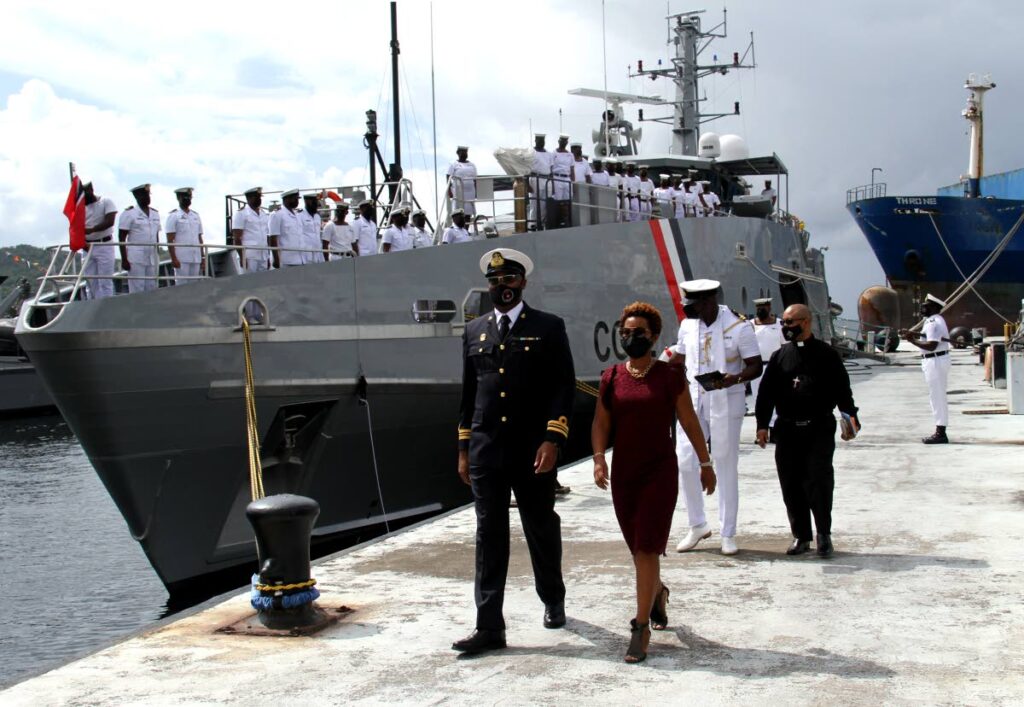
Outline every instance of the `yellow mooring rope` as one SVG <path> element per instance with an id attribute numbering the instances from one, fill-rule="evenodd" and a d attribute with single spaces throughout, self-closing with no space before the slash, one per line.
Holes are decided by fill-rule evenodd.
<path id="1" fill-rule="evenodd" d="M 243 334 L 245 369 L 245 391 L 248 453 L 250 483 L 252 500 L 257 500 L 266 497 L 263 484 L 255 401 L 255 391 L 251 349 L 250 328 L 248 322 L 243 318 L 242 326 Z"/>

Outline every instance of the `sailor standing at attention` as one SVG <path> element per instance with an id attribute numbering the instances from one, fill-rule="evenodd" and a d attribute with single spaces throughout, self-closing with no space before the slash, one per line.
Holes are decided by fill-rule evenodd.
<path id="1" fill-rule="evenodd" d="M 574 183 L 585 183 L 589 184 L 593 181 L 592 177 L 594 172 L 590 164 L 582 155 L 582 143 L 574 142 L 571 146 L 571 150 L 573 157 L 573 161 L 570 170 L 571 178 Z"/>
<path id="2" fill-rule="evenodd" d="M 382 233 L 382 250 L 386 253 L 413 249 L 413 234 L 407 226 L 408 222 L 408 208 L 401 208 L 392 215 L 392 225 Z"/>
<path id="3" fill-rule="evenodd" d="M 553 155 L 545 149 L 546 136 L 540 132 L 534 135 L 535 143 L 533 153 L 532 174 L 529 184 L 529 225 L 538 230 L 545 228 L 547 199 L 550 195 L 550 176 L 552 172 L 553 160 Z"/>
<path id="4" fill-rule="evenodd" d="M 632 162 L 626 162 L 626 173 L 622 180 L 622 184 L 624 201 L 624 207 L 626 214 L 625 220 L 631 222 L 638 221 L 640 217 L 640 204 L 639 200 L 640 186 L 640 179 L 636 172 L 636 165 Z"/>
<path id="5" fill-rule="evenodd" d="M 608 172 L 608 187 L 613 190 L 614 218 L 615 223 L 623 221 L 622 198 L 622 184 L 621 165 L 613 156 L 605 160 Z"/>
<path id="6" fill-rule="evenodd" d="M 771 311 L 772 297 L 753 299 L 756 316 L 753 322 L 754 329 L 763 364 L 767 365 L 771 355 L 785 343 L 781 324 L 778 319 Z M 762 376 L 758 377 L 750 381 L 751 389 L 751 396 L 755 405 Z M 774 416 L 771 424 L 774 425 Z"/>
<path id="7" fill-rule="evenodd" d="M 558 146 L 552 156 L 553 197 L 558 207 L 558 221 L 561 226 L 567 226 L 570 222 L 570 206 L 572 194 L 571 183 L 571 172 L 574 161 L 573 155 L 567 148 L 569 136 L 561 133 L 558 140 Z"/>
<path id="8" fill-rule="evenodd" d="M 451 244 L 469 242 L 474 240 L 465 227 L 465 214 L 460 210 L 456 210 L 451 213 L 452 224 L 444 233 L 442 237 L 442 244 Z"/>
<path id="9" fill-rule="evenodd" d="M 302 265 L 304 261 L 302 250 L 305 244 L 305 236 L 303 226 L 297 209 L 299 201 L 299 189 L 286 190 L 282 195 L 282 207 L 271 215 L 269 227 L 269 242 L 272 249 L 273 264 L 275 268 Z"/>
<path id="10" fill-rule="evenodd" d="M 412 237 L 413 248 L 416 249 L 434 246 L 433 235 L 426 227 L 426 212 L 420 209 L 412 213 L 412 220 L 413 224 L 410 230 Z"/>
<path id="11" fill-rule="evenodd" d="M 330 255 L 322 248 L 321 242 L 323 223 L 319 211 L 319 197 L 317 193 L 313 192 L 303 195 L 304 209 L 298 215 L 303 231 L 303 242 L 301 247 L 305 250 L 301 253 L 303 264 L 326 261 Z"/>
<path id="12" fill-rule="evenodd" d="M 649 178 L 648 167 L 641 164 L 639 174 L 639 207 L 640 211 L 638 220 L 650 220 L 653 209 L 655 183 Z"/>
<path id="13" fill-rule="evenodd" d="M 929 398 L 936 427 L 934 434 L 921 440 L 926 444 L 948 444 L 946 430 L 948 423 L 947 384 L 951 363 L 949 352 L 949 332 L 946 322 L 940 313 L 945 306 L 945 302 L 929 293 L 920 309 L 924 321 L 920 333 L 907 331 L 902 332 L 906 340 L 923 351 L 921 364 L 929 391 Z"/>
<path id="14" fill-rule="evenodd" d="M 150 208 L 151 199 L 150 184 L 142 184 L 131 190 L 137 206 L 129 206 L 121 215 L 118 226 L 122 266 L 128 273 L 128 283 L 129 293 L 142 292 L 156 289 L 158 285 L 157 276 L 159 260 L 157 248 L 158 238 L 161 229 L 160 216 L 156 209 Z"/>
<path id="15" fill-rule="evenodd" d="M 269 217 L 262 207 L 262 187 L 252 187 L 244 193 L 247 202 L 246 206 L 236 212 L 232 217 L 232 237 L 234 246 L 244 246 L 239 252 L 243 269 L 248 272 L 264 271 L 269 269 L 269 258 L 270 252 L 267 248 L 269 229 Z"/>
<path id="16" fill-rule="evenodd" d="M 370 198 L 359 203 L 359 215 L 353 224 L 356 237 L 354 248 L 356 253 L 360 258 L 377 254 L 377 226 L 374 218 L 375 212 L 374 203 Z"/>
<path id="17" fill-rule="evenodd" d="M 458 442 L 458 475 L 472 490 L 477 518 L 475 586 L 476 630 L 466 638 L 453 643 L 453 649 L 467 654 L 506 647 L 503 604 L 510 549 L 509 524 L 510 493 L 514 492 L 534 572 L 536 590 L 544 606 L 544 628 L 557 629 L 565 625 L 565 587 L 562 579 L 560 518 L 555 511 L 555 469 L 560 446 L 566 443 L 575 391 L 573 359 L 562 318 L 530 308 L 521 298 L 534 264 L 527 255 L 513 249 L 495 249 L 481 257 L 480 268 L 487 278 L 494 313 L 471 320 L 462 333 L 463 377 Z"/>
<path id="18" fill-rule="evenodd" d="M 334 260 L 354 257 L 353 244 L 356 240 L 355 231 L 351 225 L 347 223 L 347 216 L 349 209 L 347 204 L 340 202 L 335 208 L 335 218 L 326 224 L 321 235 L 323 248 L 329 255 L 330 259 Z"/>
<path id="19" fill-rule="evenodd" d="M 450 165 L 447 174 L 449 179 L 448 194 L 449 199 L 454 199 L 453 208 L 462 209 L 467 215 L 475 215 L 476 181 L 478 175 L 476 166 L 468 159 L 468 146 L 457 146 L 457 160 Z"/>
<path id="20" fill-rule="evenodd" d="M 81 272 L 87 286 L 85 293 L 87 299 L 98 299 L 112 296 L 114 293 L 112 277 L 115 269 L 115 254 L 112 241 L 113 230 L 118 210 L 112 199 L 105 197 L 96 197 L 92 182 L 88 182 L 83 187 L 86 214 L 85 225 L 87 261 Z"/>
<path id="21" fill-rule="evenodd" d="M 714 280 L 700 279 L 679 283 L 694 316 L 689 316 L 680 323 L 676 354 L 670 362 L 685 365 L 692 402 L 710 447 L 718 480 L 722 554 L 733 555 L 738 551 L 735 539 L 738 507 L 738 460 L 740 432 L 745 411 L 745 393 L 743 383 L 759 376 L 762 370 L 761 357 L 752 325 L 727 307 L 718 304 L 717 293 L 721 284 Z M 678 552 L 690 550 L 711 534 L 705 515 L 699 462 L 693 447 L 680 428 L 677 438 L 680 484 L 683 489 L 690 530 L 676 548 Z M 722 375 L 709 392 L 697 381 L 696 376 L 717 373 Z"/>
<path id="22" fill-rule="evenodd" d="M 701 181 L 703 191 L 702 195 L 705 205 L 705 215 L 709 217 L 718 215 L 718 209 L 721 204 L 721 200 L 715 192 L 710 187 L 710 181 Z"/>
<path id="23" fill-rule="evenodd" d="M 205 249 L 201 247 L 203 243 L 203 228 L 199 214 L 191 209 L 193 188 L 185 187 L 174 190 L 180 208 L 172 210 L 168 216 L 165 229 L 171 262 L 175 272 L 175 285 L 181 285 L 193 282 L 204 272 Z"/>
<path id="24" fill-rule="evenodd" d="M 596 186 L 608 187 L 610 184 L 609 174 L 605 170 L 601 159 L 595 158 L 592 163 L 591 183 Z"/>

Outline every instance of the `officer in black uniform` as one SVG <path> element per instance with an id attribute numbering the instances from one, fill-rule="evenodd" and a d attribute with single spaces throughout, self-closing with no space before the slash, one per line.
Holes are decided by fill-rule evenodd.
<path id="1" fill-rule="evenodd" d="M 533 265 L 529 257 L 519 251 L 501 248 L 484 254 L 479 268 L 487 276 L 494 312 L 468 322 L 463 335 L 463 382 L 459 428 L 459 476 L 472 487 L 477 518 L 475 592 L 477 611 L 476 631 L 452 645 L 454 650 L 473 654 L 507 645 L 502 608 L 509 556 L 509 492 L 514 491 L 534 571 L 536 590 L 545 606 L 544 627 L 557 629 L 565 625 L 564 599 L 565 589 L 562 578 L 560 519 L 554 508 L 558 448 L 568 439 L 570 413 L 575 395 L 575 371 L 563 320 L 557 316 L 532 309 L 521 298 Z"/>
<path id="2" fill-rule="evenodd" d="M 762 377 L 756 401 L 757 443 L 763 449 L 767 444 L 773 410 L 778 412 L 774 427 L 776 444 L 775 459 L 783 498 L 794 538 L 786 554 L 797 555 L 807 552 L 810 546 L 812 513 L 817 531 L 817 554 L 824 558 L 832 555 L 831 516 L 834 482 L 833 458 L 836 426 L 833 409 L 838 406 L 840 412 L 850 416 L 853 430 L 860 429 L 848 375 L 839 355 L 830 345 L 813 337 L 811 330 L 811 312 L 804 304 L 787 307 L 783 315 L 782 330 L 787 343 L 773 353 Z"/>

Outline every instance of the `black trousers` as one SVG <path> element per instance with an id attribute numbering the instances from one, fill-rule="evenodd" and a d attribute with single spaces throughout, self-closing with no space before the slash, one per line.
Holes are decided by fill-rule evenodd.
<path id="1" fill-rule="evenodd" d="M 792 533 L 795 538 L 808 541 L 812 539 L 811 515 L 818 534 L 831 534 L 831 518 L 834 484 L 833 454 L 835 447 L 836 422 L 832 417 L 803 426 L 781 419 L 777 420 L 774 429 L 776 437 L 775 457 L 782 494 L 786 508 Z"/>
<path id="2" fill-rule="evenodd" d="M 503 630 L 505 626 L 503 615 L 504 593 L 508 569 L 510 545 L 509 511 L 510 493 L 515 492 L 518 508 L 534 571 L 536 591 L 546 606 L 564 601 L 565 591 L 561 570 L 562 547 L 559 516 L 554 510 L 555 473 L 535 474 L 530 464 L 526 469 L 512 471 L 498 468 L 472 468 L 470 474 L 477 518 L 475 596 L 478 629 Z"/>

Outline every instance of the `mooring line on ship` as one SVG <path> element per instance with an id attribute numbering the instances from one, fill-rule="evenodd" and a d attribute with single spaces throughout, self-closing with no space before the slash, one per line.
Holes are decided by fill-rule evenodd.
<path id="1" fill-rule="evenodd" d="M 255 403 L 255 391 L 251 347 L 250 329 L 248 318 L 243 316 L 242 323 L 245 370 L 245 394 L 247 438 L 251 496 L 254 501 L 265 497 L 262 474 L 262 468 L 259 450 L 258 432 Z"/>
<path id="2" fill-rule="evenodd" d="M 366 411 L 367 419 L 372 461 L 378 493 L 378 497 L 383 516 L 386 533 L 390 535 L 390 527 L 387 513 L 382 491 L 382 486 L 380 477 L 373 433 L 372 417 L 367 392 L 367 382 L 364 376 L 361 376 L 357 387 L 357 394 L 360 404 L 366 407 Z"/>

